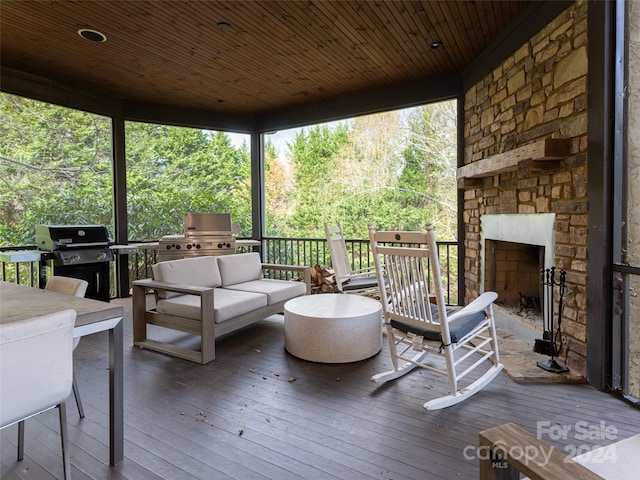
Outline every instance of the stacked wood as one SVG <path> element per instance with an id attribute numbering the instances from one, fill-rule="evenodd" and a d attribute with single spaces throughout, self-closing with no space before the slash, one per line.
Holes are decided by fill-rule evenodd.
<path id="1" fill-rule="evenodd" d="M 316 264 L 311 270 L 311 294 L 324 293 L 334 293 L 338 291 L 335 275 L 335 271 L 331 268 L 324 265 Z"/>

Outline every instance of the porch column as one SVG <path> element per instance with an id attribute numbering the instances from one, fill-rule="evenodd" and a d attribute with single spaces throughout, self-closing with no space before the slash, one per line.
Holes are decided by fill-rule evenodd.
<path id="1" fill-rule="evenodd" d="M 252 216 L 252 239 L 261 241 L 265 233 L 265 175 L 264 168 L 265 164 L 264 159 L 264 136 L 261 132 L 253 131 L 250 138 L 251 156 Z"/>
<path id="2" fill-rule="evenodd" d="M 114 219 L 115 226 L 114 239 L 115 243 L 119 245 L 126 245 L 128 241 L 127 187 L 126 180 L 125 128 L 124 116 L 120 115 L 116 115 L 111 118 L 113 167 L 113 197 Z M 116 268 L 116 297 L 121 298 L 129 296 L 129 281 L 128 258 L 128 254 L 118 254 L 115 256 Z"/>
<path id="3" fill-rule="evenodd" d="M 614 127 L 615 43 L 615 14 L 616 2 L 591 1 L 588 5 L 588 58 L 589 62 L 588 129 L 588 225 L 587 247 L 588 253 L 587 276 L 587 381 L 596 388 L 604 390 L 611 384 L 612 302 L 612 211 L 614 148 L 615 140 Z"/>

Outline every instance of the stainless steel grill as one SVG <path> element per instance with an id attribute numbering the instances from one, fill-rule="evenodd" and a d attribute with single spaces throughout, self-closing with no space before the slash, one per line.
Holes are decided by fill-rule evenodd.
<path id="1" fill-rule="evenodd" d="M 213 255 L 226 255 L 235 253 L 236 241 L 232 235 L 231 214 L 223 213 L 186 213 L 185 218 L 185 235 L 168 235 L 161 238 L 159 242 L 159 248 L 158 261 L 164 261 L 191 257 Z"/>

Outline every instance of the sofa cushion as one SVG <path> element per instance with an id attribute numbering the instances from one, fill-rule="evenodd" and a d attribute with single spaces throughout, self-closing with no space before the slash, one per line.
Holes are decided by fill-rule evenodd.
<path id="1" fill-rule="evenodd" d="M 267 306 L 267 296 L 262 294 L 217 288 L 214 291 L 214 323 L 221 323 L 238 316 Z M 156 312 L 166 314 L 195 319 L 200 319 L 200 297 L 196 295 L 181 295 L 170 298 L 157 300 Z"/>
<path id="2" fill-rule="evenodd" d="M 152 266 L 154 280 L 176 284 L 215 288 L 221 285 L 220 273 L 218 267 L 215 257 L 211 256 L 202 256 L 198 257 L 160 262 Z M 180 293 L 162 291 L 158 291 L 157 295 L 159 299 L 169 298 L 181 295 Z"/>
<path id="3" fill-rule="evenodd" d="M 305 295 L 306 291 L 306 285 L 302 282 L 297 282 L 284 280 L 268 279 L 260 279 L 228 286 L 226 289 L 267 294 L 268 301 L 268 305 L 272 305 L 276 303 L 288 300 L 300 296 Z"/>
<path id="4" fill-rule="evenodd" d="M 233 285 L 263 278 L 261 259 L 258 253 L 254 252 L 252 253 L 216 256 L 221 277 L 221 281 L 222 287 Z"/>

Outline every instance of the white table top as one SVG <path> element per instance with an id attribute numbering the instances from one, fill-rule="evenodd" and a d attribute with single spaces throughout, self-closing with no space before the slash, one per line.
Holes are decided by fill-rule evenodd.
<path id="1" fill-rule="evenodd" d="M 113 467 L 124 460 L 123 371 L 123 333 L 122 318 L 124 314 L 124 306 L 73 296 L 7 282 L 0 282 L 0 323 L 7 323 L 66 309 L 74 309 L 77 313 L 73 336 L 80 337 L 102 331 L 110 331 L 109 338 L 109 445 L 110 453 L 109 462 Z"/>
<path id="2" fill-rule="evenodd" d="M 584 453 L 573 458 L 577 462 L 585 466 L 590 470 L 603 478 L 612 480 L 638 478 L 637 476 L 640 469 L 640 458 L 638 454 L 640 451 L 640 434 L 602 447 L 593 449 L 589 449 Z"/>
<path id="3" fill-rule="evenodd" d="M 381 311 L 381 305 L 379 301 L 368 297 L 354 294 L 316 294 L 298 297 L 287 302 L 284 307 L 285 311 L 298 316 L 306 316 L 320 319 L 324 318 L 328 319 L 333 318 L 349 318 L 372 314 Z"/>

